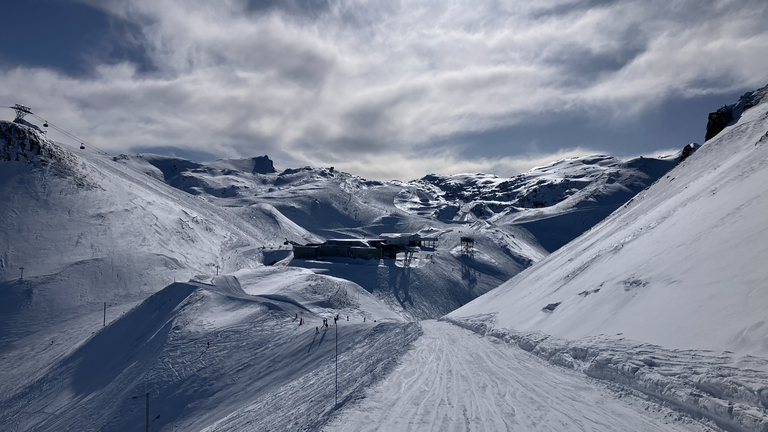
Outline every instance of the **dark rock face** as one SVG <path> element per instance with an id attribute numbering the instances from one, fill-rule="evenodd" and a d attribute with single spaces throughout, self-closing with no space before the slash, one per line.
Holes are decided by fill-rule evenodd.
<path id="1" fill-rule="evenodd" d="M 23 121 L 15 122 L 0 121 L 0 170 L 4 170 L 3 163 L 23 163 L 28 165 L 33 169 L 47 168 L 54 175 L 64 178 L 70 178 L 80 187 L 90 190 L 99 187 L 85 176 L 79 167 L 77 158 L 71 153 L 48 139 L 36 128 L 26 126 Z"/>
<path id="2" fill-rule="evenodd" d="M 264 174 L 275 173 L 276 171 L 274 167 L 273 162 L 266 154 L 265 156 L 261 156 L 252 158 L 253 162 L 253 166 L 252 173 L 257 174 Z M 331 172 L 333 172 L 333 168 L 331 168 Z"/>
<path id="3" fill-rule="evenodd" d="M 727 106 L 724 106 L 715 112 L 709 114 L 706 130 L 705 141 L 708 141 L 722 131 L 733 119 L 732 108 Z"/>
<path id="4" fill-rule="evenodd" d="M 696 151 L 700 146 L 699 144 L 695 143 L 690 143 L 683 148 L 681 152 L 680 158 L 678 159 L 677 164 L 678 165 L 681 163 Z"/>
<path id="5" fill-rule="evenodd" d="M 768 97 L 768 85 L 757 90 L 746 93 L 740 97 L 737 103 L 729 105 L 725 105 L 715 112 L 709 114 L 708 123 L 706 129 L 705 141 L 707 141 L 715 136 L 731 123 L 737 121 L 743 113 L 745 111 L 757 105 Z"/>

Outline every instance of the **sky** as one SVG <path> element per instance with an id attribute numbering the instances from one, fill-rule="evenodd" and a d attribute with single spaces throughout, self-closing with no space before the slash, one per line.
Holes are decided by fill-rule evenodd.
<path id="1" fill-rule="evenodd" d="M 218 0 L 24 0 L 2 4 L 4 21 L 0 29 L 0 105 L 23 103 L 45 119 L 112 154 L 147 152 L 178 156 L 202 162 L 223 158 L 269 155 L 277 169 L 305 166 L 332 167 L 374 180 L 413 179 L 432 173 L 483 172 L 510 176 L 564 157 L 601 153 L 623 158 L 677 151 L 690 142 L 703 142 L 708 113 L 737 100 L 740 94 L 768 84 L 768 3 L 763 0 L 511 0 L 507 1 L 421 0 Z M 5 110 L 0 118 L 13 119 L 13 111 Z"/>

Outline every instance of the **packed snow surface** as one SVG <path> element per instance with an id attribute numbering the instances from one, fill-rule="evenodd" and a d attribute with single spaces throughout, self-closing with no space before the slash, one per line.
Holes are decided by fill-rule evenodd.
<path id="1" fill-rule="evenodd" d="M 341 411 L 340 416 L 322 430 L 329 432 L 404 431 L 510 431 L 515 430 L 566 431 L 676 431 L 709 430 L 706 426 L 690 421 L 672 421 L 680 416 L 634 398 L 618 399 L 616 394 L 597 383 L 566 369 L 556 369 L 523 351 L 475 334 L 446 322 L 422 321 L 423 334 L 404 357 L 393 373 L 369 391 L 366 399 Z"/>

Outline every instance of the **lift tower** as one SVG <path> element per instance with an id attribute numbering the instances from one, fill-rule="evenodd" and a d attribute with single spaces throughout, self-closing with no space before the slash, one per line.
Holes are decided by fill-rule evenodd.
<path id="1" fill-rule="evenodd" d="M 28 114 L 33 114 L 30 108 L 20 104 L 16 104 L 12 107 L 9 108 L 13 109 L 16 113 L 16 116 L 14 120 L 15 122 L 19 122 L 21 120 Z"/>

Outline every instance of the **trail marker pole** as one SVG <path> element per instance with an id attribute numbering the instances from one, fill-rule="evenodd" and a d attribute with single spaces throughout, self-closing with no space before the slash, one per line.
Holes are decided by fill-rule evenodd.
<path id="1" fill-rule="evenodd" d="M 219 266 L 217 263 L 216 268 L 216 274 L 218 277 L 219 270 Z"/>
<path id="2" fill-rule="evenodd" d="M 335 333 L 336 355 L 336 366 L 335 364 L 336 372 L 335 383 L 336 387 L 335 396 L 335 404 L 338 405 L 338 324 L 335 325 L 335 329 L 336 335 Z"/>
<path id="3" fill-rule="evenodd" d="M 149 432 L 149 428 L 150 422 L 149 418 L 150 406 L 149 394 L 147 391 L 146 396 L 146 432 Z M 140 398 L 140 396 L 133 396 L 132 399 L 136 399 Z M 159 414 L 156 419 L 160 417 Z"/>
<path id="4" fill-rule="evenodd" d="M 20 275 L 20 280 L 23 280 L 23 275 L 24 267 L 20 267 L 21 274 Z"/>

